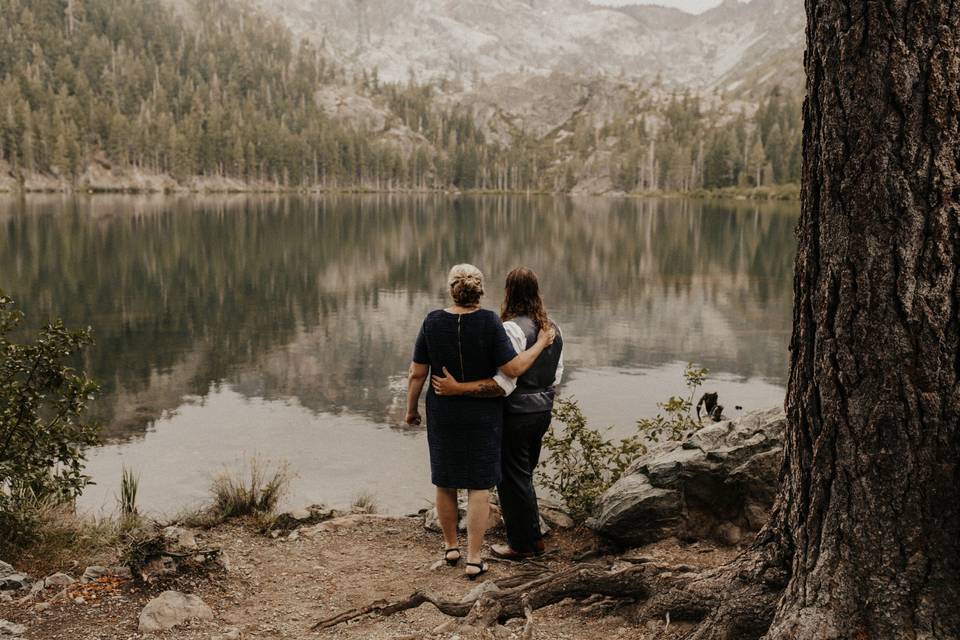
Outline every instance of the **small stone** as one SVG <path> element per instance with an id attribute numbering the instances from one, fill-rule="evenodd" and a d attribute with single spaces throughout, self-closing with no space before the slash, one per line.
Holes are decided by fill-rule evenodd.
<path id="1" fill-rule="evenodd" d="M 61 573 L 56 573 L 47 577 L 44 581 L 45 587 L 59 586 L 62 587 L 68 586 L 76 582 L 76 580 L 67 574 Z"/>
<path id="2" fill-rule="evenodd" d="M 0 578 L 17 573 L 13 566 L 3 561 L 0 561 Z"/>
<path id="3" fill-rule="evenodd" d="M 242 637 L 242 632 L 237 628 L 233 627 L 229 627 L 224 629 L 222 633 L 216 637 L 219 640 L 240 640 Z"/>
<path id="4" fill-rule="evenodd" d="M 195 595 L 189 595 L 174 591 L 166 591 L 146 604 L 139 617 L 139 632 L 144 633 L 151 633 L 168 630 L 194 619 L 205 620 L 212 620 L 214 616 L 211 608 Z"/>
<path id="5" fill-rule="evenodd" d="M 17 637 L 21 636 L 26 633 L 26 627 L 20 624 L 16 624 L 5 620 L 0 620 L 0 637 L 8 636 Z"/>
<path id="6" fill-rule="evenodd" d="M 109 575 L 119 578 L 124 579 L 132 579 L 132 572 L 129 566 L 117 565 L 109 567 Z"/>
<path id="7" fill-rule="evenodd" d="M 33 607 L 33 611 L 36 613 L 41 613 L 51 608 L 51 604 L 47 602 L 36 603 Z"/>
<path id="8" fill-rule="evenodd" d="M 78 605 L 82 605 L 86 604 L 86 600 L 82 597 L 77 597 L 73 599 L 73 602 Z"/>

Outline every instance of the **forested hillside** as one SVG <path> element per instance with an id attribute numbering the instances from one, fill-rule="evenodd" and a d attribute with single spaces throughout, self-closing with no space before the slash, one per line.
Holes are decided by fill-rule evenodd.
<path id="1" fill-rule="evenodd" d="M 0 0 L 0 175 L 27 188 L 81 188 L 85 189 L 270 188 L 454 189 L 606 192 L 696 189 L 796 182 L 799 170 L 799 98 L 774 87 L 767 90 L 759 107 L 722 96 L 678 95 L 655 84 L 645 88 L 602 79 L 546 132 L 517 122 L 506 110 L 498 108 L 499 130 L 466 98 L 463 89 L 448 82 L 384 84 L 375 71 L 348 74 L 306 41 L 296 43 L 289 31 L 242 0 L 191 0 L 177 9 L 159 0 Z M 486 86 L 474 89 L 474 98 L 492 89 Z"/>

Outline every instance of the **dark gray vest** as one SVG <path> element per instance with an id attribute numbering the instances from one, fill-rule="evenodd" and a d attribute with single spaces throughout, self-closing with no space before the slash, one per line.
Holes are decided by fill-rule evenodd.
<path id="1" fill-rule="evenodd" d="M 555 342 L 543 351 L 528 371 L 518 378 L 516 390 L 506 399 L 507 413 L 537 413 L 552 410 L 555 396 L 553 384 L 562 352 L 563 342 L 555 323 L 552 324 L 557 331 Z M 537 341 L 537 329 L 533 320 L 525 316 L 510 319 L 523 330 L 526 338 L 525 348 L 529 348 Z"/>

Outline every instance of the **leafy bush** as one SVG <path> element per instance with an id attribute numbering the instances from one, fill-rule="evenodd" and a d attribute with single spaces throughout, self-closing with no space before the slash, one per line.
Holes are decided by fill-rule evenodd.
<path id="1" fill-rule="evenodd" d="M 557 399 L 552 416 L 563 426 L 553 425 L 542 441 L 548 454 L 538 472 L 539 483 L 562 499 L 574 520 L 582 521 L 590 516 L 599 497 L 619 479 L 636 459 L 648 450 L 643 441 L 650 440 L 655 442 L 664 437 L 673 440 L 683 439 L 698 429 L 700 424 L 692 415 L 693 397 L 706 378 L 708 370 L 688 364 L 683 376 L 689 393 L 687 397 L 673 397 L 657 405 L 664 411 L 655 417 L 637 420 L 638 434 L 616 441 L 606 438 L 605 432 L 589 427 L 576 399 Z"/>
<path id="2" fill-rule="evenodd" d="M 97 384 L 68 365 L 91 340 L 90 330 L 68 331 L 60 321 L 43 327 L 32 341 L 17 343 L 10 337 L 24 318 L 11 299 L 0 294 L 0 537 L 8 544 L 23 543 L 35 534 L 38 515 L 43 508 L 69 503 L 80 494 L 90 479 L 83 474 L 84 448 L 97 442 L 98 426 L 83 420 L 86 409 L 98 390 Z"/>
<path id="3" fill-rule="evenodd" d="M 548 454 L 538 474 L 541 484 L 561 497 L 572 517 L 577 520 L 585 519 L 591 512 L 597 499 L 615 482 L 619 479 L 632 461 L 647 450 L 638 437 L 634 436 L 615 442 L 606 438 L 603 432 L 589 427 L 576 399 L 561 399 L 557 400 L 553 412 L 554 418 L 564 425 L 562 429 L 552 426 L 545 436 L 543 442 Z"/>
<path id="4" fill-rule="evenodd" d="M 688 396 L 684 397 L 673 396 L 665 402 L 658 403 L 658 407 L 666 414 L 660 413 L 652 418 L 642 418 L 636 421 L 639 432 L 654 442 L 659 442 L 664 436 L 668 440 L 680 441 L 687 438 L 701 427 L 700 421 L 692 416 L 693 400 L 697 390 L 703 384 L 709 371 L 689 363 L 684 372 L 684 378 L 688 391 Z"/>

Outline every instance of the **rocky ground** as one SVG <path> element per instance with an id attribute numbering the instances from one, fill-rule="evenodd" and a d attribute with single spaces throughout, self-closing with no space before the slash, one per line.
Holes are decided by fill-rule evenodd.
<path id="1" fill-rule="evenodd" d="M 401 599 L 424 588 L 456 601 L 479 585 L 464 578 L 461 568 L 438 566 L 442 548 L 439 534 L 424 529 L 422 518 L 391 518 L 362 515 L 332 520 L 272 538 L 241 524 L 228 524 L 194 534 L 200 549 L 220 548 L 225 559 L 206 570 L 182 571 L 144 586 L 125 576 L 104 575 L 84 585 L 80 582 L 85 566 L 47 567 L 42 558 L 26 558 L 15 567 L 22 572 L 61 570 L 63 574 L 32 595 L 7 590 L 0 608 L 0 618 L 9 622 L 7 634 L 36 640 L 165 638 L 178 640 L 331 638 L 350 639 L 421 637 L 449 619 L 428 604 L 387 618 L 368 617 L 321 632 L 311 632 L 310 627 L 319 620 L 378 599 Z M 594 598 L 588 602 L 569 600 L 537 611 L 534 616 L 536 638 L 667 638 L 680 629 L 676 624 L 664 634 L 662 623 L 638 626 L 632 621 L 630 603 L 615 603 Z M 729 560 L 737 550 L 704 543 L 685 545 L 671 539 L 628 552 L 626 556 L 599 556 L 590 561 L 604 565 L 628 562 L 657 562 L 709 568 Z M 170 590 L 197 597 L 203 602 L 178 603 L 196 618 L 169 630 L 146 634 L 141 613 L 155 597 Z M 533 567 L 559 570 L 572 565 L 575 555 L 598 544 L 589 531 L 579 530 L 555 531 L 550 537 L 550 553 Z M 532 569 L 528 564 L 493 562 L 489 577 L 492 581 Z M 496 638 L 519 637 L 524 623 L 522 618 L 492 629 Z M 106 565 L 117 560 L 106 555 L 95 560 Z"/>

